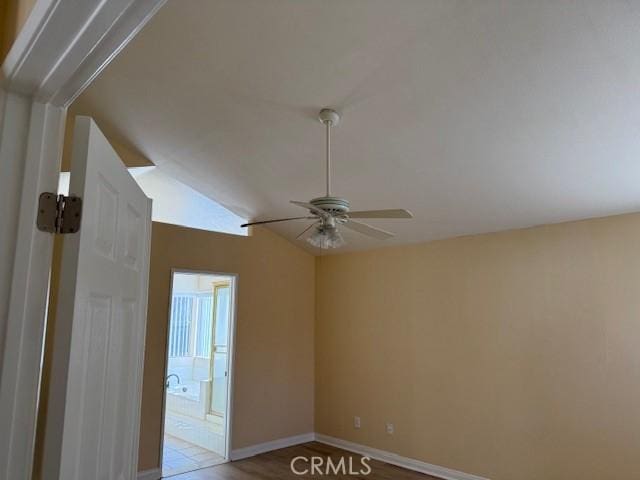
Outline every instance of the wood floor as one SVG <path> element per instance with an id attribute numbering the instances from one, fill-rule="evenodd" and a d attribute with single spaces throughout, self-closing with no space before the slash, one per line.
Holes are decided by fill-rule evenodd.
<path id="1" fill-rule="evenodd" d="M 290 464 L 292 459 L 299 456 L 331 458 L 333 464 L 338 464 L 340 458 L 345 457 L 345 464 L 349 466 L 349 458 L 352 458 L 353 470 L 359 472 L 362 466 L 360 462 L 361 456 L 353 453 L 315 442 L 291 447 L 267 453 L 246 459 L 203 469 L 170 477 L 170 480 L 283 480 L 306 479 L 336 479 L 401 480 L 427 480 L 437 478 L 411 471 L 392 465 L 372 460 L 370 461 L 371 471 L 369 475 L 358 474 L 352 475 L 333 474 L 333 471 L 326 475 L 323 464 L 323 475 L 315 474 L 297 475 L 291 471 Z M 309 465 L 299 461 L 295 466 L 301 471 Z"/>

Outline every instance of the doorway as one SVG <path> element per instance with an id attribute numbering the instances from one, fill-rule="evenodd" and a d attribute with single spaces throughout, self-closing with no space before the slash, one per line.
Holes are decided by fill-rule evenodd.
<path id="1" fill-rule="evenodd" d="M 200 469 L 228 461 L 229 457 L 230 407 L 235 295 L 235 276 L 208 272 L 173 271 L 172 275 L 167 346 L 163 424 L 162 473 L 163 477 Z"/>

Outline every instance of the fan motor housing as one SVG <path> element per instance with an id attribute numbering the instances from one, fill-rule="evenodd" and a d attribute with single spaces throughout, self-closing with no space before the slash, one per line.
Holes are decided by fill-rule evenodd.
<path id="1" fill-rule="evenodd" d="M 336 215 L 345 214 L 349 212 L 350 207 L 350 203 L 346 199 L 338 197 L 325 196 L 312 199 L 309 203 L 327 212 Z"/>

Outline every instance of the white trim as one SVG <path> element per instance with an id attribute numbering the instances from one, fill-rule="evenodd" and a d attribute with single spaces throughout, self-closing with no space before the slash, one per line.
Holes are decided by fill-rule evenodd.
<path id="1" fill-rule="evenodd" d="M 231 283 L 232 291 L 230 319 L 228 344 L 227 351 L 228 370 L 227 393 L 227 408 L 225 420 L 225 460 L 231 461 L 231 451 L 233 432 L 234 393 L 235 391 L 235 362 L 237 322 L 238 300 L 239 274 L 233 274 Z"/>
<path id="2" fill-rule="evenodd" d="M 30 480 L 35 434 L 35 414 L 40 378 L 40 366 L 48 291 L 47 284 L 51 263 L 53 236 L 36 230 L 34 219 L 39 194 L 44 190 L 56 192 L 63 139 L 61 132 L 64 125 L 65 109 L 131 39 L 166 0 L 96 0 L 79 2 L 64 0 L 37 0 L 2 66 L 2 80 L 0 128 L 0 194 L 3 227 L 0 266 L 0 427 L 0 477 Z"/>
<path id="3" fill-rule="evenodd" d="M 235 369 L 234 365 L 235 355 L 235 342 L 237 326 L 236 316 L 238 296 L 237 292 L 238 288 L 239 278 L 238 274 L 225 272 L 176 268 L 171 268 L 171 274 L 169 300 L 169 307 L 167 321 L 167 333 L 165 341 L 165 362 L 164 375 L 162 380 L 163 384 L 163 396 L 161 420 L 161 432 L 159 450 L 160 471 L 163 463 L 164 445 L 164 436 L 166 405 L 166 393 L 164 385 L 168 372 L 169 339 L 170 333 L 171 309 L 171 305 L 173 297 L 173 284 L 175 273 L 181 273 L 211 275 L 228 277 L 230 281 L 231 292 L 232 296 L 231 303 L 229 334 L 227 352 L 228 360 L 227 369 L 228 373 L 227 382 L 227 405 L 225 419 L 225 441 L 224 462 L 230 462 L 232 453 L 231 449 L 233 430 L 233 408 Z"/>
<path id="4" fill-rule="evenodd" d="M 326 435 L 315 433 L 315 439 L 316 441 L 362 455 L 367 457 L 410 470 L 415 471 L 437 477 L 446 480 L 488 480 L 487 478 L 467 473 L 413 459 L 389 452 L 358 444 L 348 441 Z"/>
<path id="5" fill-rule="evenodd" d="M 132 463 L 134 467 L 134 472 L 137 467 L 139 459 L 139 446 L 141 425 L 144 363 L 146 347 L 146 336 L 148 320 L 148 298 L 150 275 L 150 261 L 152 230 L 152 200 L 147 198 L 147 211 L 145 217 L 147 220 L 146 242 L 142 247 L 142 271 L 146 272 L 141 280 L 141 294 L 140 301 L 142 302 L 140 314 L 143 316 L 144 320 L 136 334 L 138 336 L 138 344 L 142 347 L 138 353 L 138 367 L 136 371 L 138 378 L 136 379 L 137 389 L 134 407 L 136 407 L 132 418 L 131 419 L 136 431 L 133 442 L 131 454 L 133 458 Z"/>
<path id="6" fill-rule="evenodd" d="M 156 469 L 152 469 L 138 472 L 137 476 L 137 480 L 157 480 L 161 479 L 161 469 L 159 468 L 154 468 Z"/>
<path id="7" fill-rule="evenodd" d="M 4 433 L 0 438 L 0 478 L 30 478 L 34 444 L 46 310 L 48 298 L 48 285 L 52 254 L 52 235 L 36 230 L 35 221 L 39 192 L 56 191 L 58 162 L 62 144 L 65 110 L 51 105 L 29 102 L 31 106 L 30 121 L 26 133 L 28 139 L 23 164 L 23 177 L 17 214 L 17 229 L 13 256 L 2 260 L 13 262 L 13 266 L 0 375 L 0 430 Z M 9 177 L 7 181 L 20 181 Z"/>
<path id="8" fill-rule="evenodd" d="M 374 459 L 386 463 L 446 480 L 490 480 L 487 478 L 475 475 L 409 458 L 393 453 L 322 434 L 310 432 L 305 434 L 298 435 L 279 439 L 234 450 L 231 451 L 231 461 L 237 461 L 268 452 L 315 441 Z M 155 477 L 148 477 L 148 480 L 155 480 Z M 139 475 L 138 480 L 146 478 Z"/>
<path id="9" fill-rule="evenodd" d="M 169 275 L 171 275 L 169 292 L 167 317 L 166 324 L 167 328 L 164 349 L 164 359 L 165 363 L 164 368 L 164 373 L 162 379 L 162 401 L 161 416 L 160 420 L 161 424 L 159 450 L 159 468 L 161 472 L 164 461 L 164 447 L 165 427 L 166 405 L 166 378 L 168 374 L 169 342 L 170 344 L 170 328 L 172 309 L 172 301 L 174 286 L 174 271 L 172 268 Z"/>
<path id="10" fill-rule="evenodd" d="M 62 106 L 67 106 L 78 96 L 149 20 L 166 0 L 115 0 L 78 2 L 54 0 L 38 0 L 4 62 L 3 69 L 9 90 L 33 96 L 36 101 Z"/>
<path id="11" fill-rule="evenodd" d="M 283 438 L 243 448 L 237 449 L 231 451 L 231 460 L 236 461 L 271 451 L 311 442 L 316 439 L 316 434 L 312 432 L 309 433 Z"/>
<path id="12" fill-rule="evenodd" d="M 29 129 L 31 109 L 31 102 L 23 96 L 2 90 L 0 94 L 3 101 L 0 130 L 0 218 L 3 226 L 0 230 L 0 358 L 2 358 L 3 345 L 9 308 L 9 301 L 12 279 L 13 259 L 15 255 L 16 235 L 19 218 L 17 212 L 20 206 L 21 186 L 24 170 L 24 159 L 26 155 L 26 138 L 23 133 Z M 0 380 L 2 374 L 0 361 Z"/>

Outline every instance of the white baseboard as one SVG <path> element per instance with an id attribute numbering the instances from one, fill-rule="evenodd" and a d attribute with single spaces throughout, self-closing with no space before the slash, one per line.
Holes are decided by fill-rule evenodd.
<path id="1" fill-rule="evenodd" d="M 315 434 L 312 432 L 308 433 L 280 439 L 234 450 L 231 451 L 231 461 L 239 460 L 257 455 L 263 453 L 300 444 L 311 442 L 315 440 Z"/>
<path id="2" fill-rule="evenodd" d="M 382 450 L 377 449 L 326 435 L 311 432 L 304 434 L 283 438 L 231 451 L 231 460 L 235 461 L 283 448 L 315 441 L 339 448 L 407 469 L 426 474 L 446 480 L 489 480 L 487 478 L 420 461 Z M 161 478 L 161 468 L 138 472 L 137 480 L 157 480 Z"/>
<path id="3" fill-rule="evenodd" d="M 427 463 L 417 460 L 405 457 L 389 452 L 362 445 L 325 435 L 316 433 L 315 436 L 315 441 L 356 453 L 370 458 L 401 467 L 440 478 L 444 480 L 488 480 L 486 478 Z"/>
<path id="4" fill-rule="evenodd" d="M 156 469 L 152 469 L 138 472 L 137 476 L 137 480 L 157 480 L 161 479 L 161 469 L 159 468 L 154 468 Z"/>

